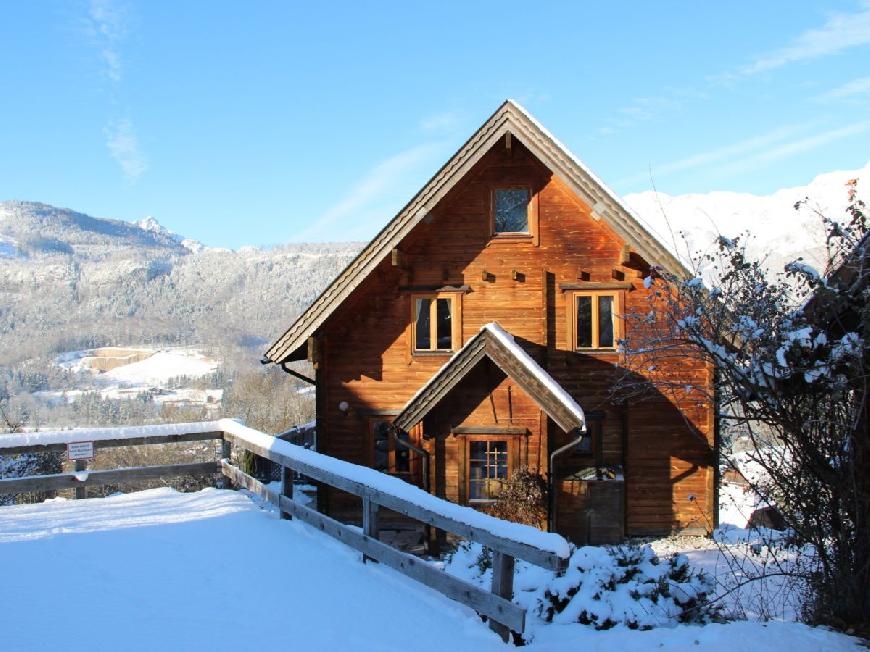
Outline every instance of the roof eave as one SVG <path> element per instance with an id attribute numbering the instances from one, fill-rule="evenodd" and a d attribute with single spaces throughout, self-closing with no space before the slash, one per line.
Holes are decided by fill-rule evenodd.
<path id="1" fill-rule="evenodd" d="M 264 355 L 269 361 L 279 363 L 298 353 L 309 336 L 316 333 L 330 315 L 390 252 L 482 157 L 498 139 L 508 132 L 515 136 L 537 157 L 591 206 L 600 206 L 600 216 L 649 263 L 658 265 L 680 276 L 689 276 L 688 270 L 640 224 L 637 218 L 600 179 L 515 101 L 506 100 L 486 121 L 346 267 Z"/>

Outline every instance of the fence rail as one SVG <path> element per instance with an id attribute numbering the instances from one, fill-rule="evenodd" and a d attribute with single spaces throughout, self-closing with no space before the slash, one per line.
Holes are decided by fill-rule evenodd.
<path id="1" fill-rule="evenodd" d="M 119 484 L 163 478 L 220 473 L 220 465 L 217 461 L 156 465 L 100 470 L 88 470 L 86 460 L 76 460 L 74 472 L 0 479 L 0 494 L 5 494 L 72 489 L 76 490 L 76 498 L 85 498 L 85 487 Z M 41 433 L 24 433 L 0 435 L 0 455 L 14 455 L 30 453 L 61 453 L 66 451 L 69 443 L 88 440 L 93 437 L 94 450 L 131 446 L 195 442 L 224 439 L 223 431 L 213 430 L 201 432 L 161 433 L 150 434 L 149 430 L 156 430 L 160 427 L 145 427 L 128 432 L 128 436 L 110 438 L 113 432 L 122 432 L 126 429 L 107 429 L 56 431 Z M 19 443 L 23 439 L 33 443 Z"/>
<path id="2" fill-rule="evenodd" d="M 0 493 L 77 488 L 93 485 L 112 484 L 170 476 L 221 473 L 237 486 L 243 487 L 275 505 L 285 518 L 297 518 L 362 553 L 364 560 L 375 560 L 471 608 L 490 619 L 490 626 L 507 641 L 510 631 L 524 631 L 526 610 L 511 601 L 516 558 L 556 571 L 564 570 L 569 552 L 567 542 L 557 535 L 544 533 L 527 526 L 508 523 L 436 497 L 395 478 L 282 441 L 227 419 L 214 422 L 120 429 L 0 435 L 0 455 L 65 450 L 67 443 L 93 440 L 95 448 L 222 439 L 220 462 L 202 462 L 93 471 L 83 471 L 0 480 Z M 493 578 L 490 592 L 455 577 L 418 558 L 379 541 L 379 509 L 387 509 L 485 546 L 493 552 Z M 295 473 L 362 498 L 362 529 L 342 523 L 294 500 L 292 478 Z M 231 463 L 231 445 L 250 452 L 282 466 L 282 492 L 276 492 Z"/>
<path id="3" fill-rule="evenodd" d="M 198 462 L 177 464 L 136 467 L 68 473 L 30 476 L 22 478 L 0 479 L 0 493 L 15 493 L 32 491 L 74 489 L 81 487 L 119 484 L 136 481 L 190 475 L 207 475 L 221 472 L 218 462 Z"/>

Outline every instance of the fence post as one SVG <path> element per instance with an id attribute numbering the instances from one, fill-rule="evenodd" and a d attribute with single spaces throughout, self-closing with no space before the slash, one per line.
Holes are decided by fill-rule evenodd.
<path id="1" fill-rule="evenodd" d="M 75 499 L 82 499 L 86 498 L 86 494 L 87 488 L 84 486 L 75 486 Z M 87 460 L 76 460 L 74 468 L 76 472 L 83 471 L 87 469 Z"/>
<path id="2" fill-rule="evenodd" d="M 292 469 L 282 465 L 282 494 L 291 500 L 293 500 L 293 477 L 294 473 Z M 281 511 L 281 518 L 287 520 L 291 520 L 292 516 L 288 513 Z"/>
<path id="3" fill-rule="evenodd" d="M 505 554 L 499 551 L 492 550 L 492 562 L 493 572 L 491 592 L 509 601 L 512 600 L 515 561 L 514 557 Z M 499 634 L 505 642 L 509 642 L 510 632 L 508 627 L 490 618 L 489 625 L 491 630 Z"/>
<path id="4" fill-rule="evenodd" d="M 228 441 L 225 436 L 221 440 L 221 454 L 220 452 L 221 459 L 225 459 L 231 463 L 232 445 L 229 440 Z M 226 489 L 232 489 L 233 487 L 232 481 L 225 475 L 222 475 L 220 487 Z"/>
<path id="5" fill-rule="evenodd" d="M 377 540 L 379 539 L 379 505 L 368 496 L 363 496 L 363 533 L 367 536 Z M 364 555 L 363 562 L 374 560 Z"/>

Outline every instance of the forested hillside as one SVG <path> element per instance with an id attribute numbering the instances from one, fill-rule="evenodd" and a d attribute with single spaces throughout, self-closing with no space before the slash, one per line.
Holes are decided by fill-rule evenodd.
<path id="1" fill-rule="evenodd" d="M 42 204 L 19 202 L 0 202 L 0 235 L 5 245 L 0 254 L 0 366 L 8 366 L 26 359 L 75 349 L 114 344 L 170 344 L 253 347 L 254 352 L 288 325 L 353 257 L 360 247 L 357 243 L 288 245 L 265 250 L 248 247 L 238 251 L 210 249 L 171 234 L 150 221 L 143 226 L 117 220 L 104 220 Z"/>
<path id="2" fill-rule="evenodd" d="M 112 400 L 93 392 L 100 389 L 89 375 L 75 372 L 57 363 L 60 354 L 106 346 L 186 347 L 204 351 L 219 363 L 217 377 L 196 381 L 205 387 L 228 389 L 236 379 L 260 372 L 259 360 L 268 341 L 278 336 L 357 253 L 360 243 L 286 245 L 268 249 L 246 248 L 236 251 L 208 248 L 164 229 L 152 218 L 138 223 L 100 219 L 43 204 L 13 201 L 0 203 L 0 397 L 24 397 L 40 392 L 78 391 L 81 396 L 65 405 L 54 396 L 52 405 L 42 405 L 40 422 L 63 415 L 62 421 L 118 421 L 118 410 L 132 418 L 147 415 L 131 401 Z M 33 423 L 37 401 L 18 402 L 26 421 Z M 296 385 L 286 376 L 280 374 L 288 388 Z M 157 402 L 147 401 L 152 412 L 160 407 Z M 81 406 L 99 405 L 82 414 Z"/>

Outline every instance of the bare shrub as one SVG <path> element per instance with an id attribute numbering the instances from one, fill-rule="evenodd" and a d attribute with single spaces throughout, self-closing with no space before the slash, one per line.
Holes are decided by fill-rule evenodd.
<path id="1" fill-rule="evenodd" d="M 493 505 L 486 509 L 489 514 L 507 520 L 546 529 L 547 521 L 547 484 L 545 479 L 539 474 L 526 467 L 521 467 L 515 471 L 504 485 L 501 492 Z"/>
<path id="2" fill-rule="evenodd" d="M 775 571 L 805 588 L 802 610 L 805 621 L 865 633 L 870 632 L 870 445 L 867 427 L 868 372 L 870 368 L 870 274 L 868 268 L 868 233 L 863 204 L 851 188 L 847 219 L 835 222 L 820 215 L 827 229 L 827 260 L 824 270 L 817 270 L 799 260 L 785 266 L 784 273 L 770 277 L 758 261 L 748 260 L 743 239 L 718 238 L 718 250 L 695 259 L 694 278 L 684 278 L 656 269 L 645 282 L 653 289 L 648 313 L 625 316 L 645 327 L 629 331 L 645 333 L 623 342 L 628 370 L 617 390 L 623 396 L 640 396 L 650 388 L 667 395 L 715 403 L 724 437 L 740 437 L 752 443 L 742 455 L 760 471 L 750 482 L 751 488 L 765 501 L 777 507 L 791 535 L 792 549 L 802 552 L 742 580 L 745 584 Z M 693 356 L 715 366 L 717 382 L 714 395 L 666 375 L 663 360 Z"/>

